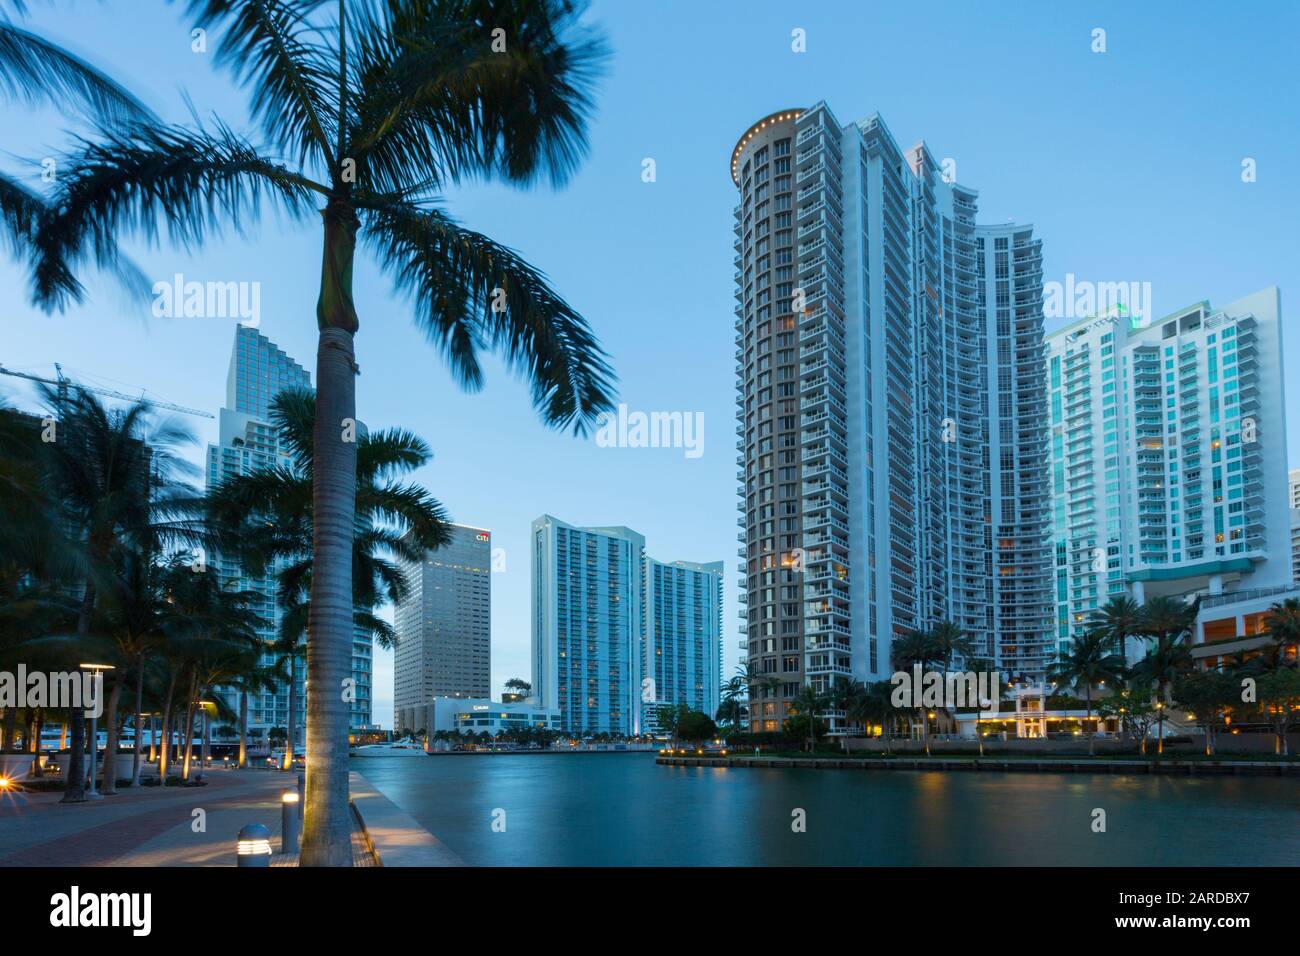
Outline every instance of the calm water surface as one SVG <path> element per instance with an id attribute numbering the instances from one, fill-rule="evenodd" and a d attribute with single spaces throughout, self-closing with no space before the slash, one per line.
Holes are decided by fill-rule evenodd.
<path id="1" fill-rule="evenodd" d="M 1285 778 L 1208 778 L 1056 774 L 695 768 L 657 766 L 653 754 L 500 755 L 353 759 L 351 766 L 472 865 L 1120 865 L 1300 865 L 1300 784 Z M 1106 809 L 1107 833 L 1091 832 L 1092 810 Z M 807 832 L 791 832 L 792 809 L 806 810 Z M 505 809 L 506 832 L 492 832 L 492 813 Z"/>

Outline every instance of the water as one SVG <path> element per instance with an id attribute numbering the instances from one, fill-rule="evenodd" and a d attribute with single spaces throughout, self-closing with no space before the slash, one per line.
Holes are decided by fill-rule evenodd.
<path id="1" fill-rule="evenodd" d="M 350 765 L 471 865 L 581 866 L 586 865 L 1004 865 L 1117 866 L 1300 865 L 1300 786 L 1290 778 L 1134 776 L 1064 774 L 701 768 L 657 766 L 651 753 L 358 758 Z M 806 811 L 806 833 L 791 832 L 792 810 Z M 1093 808 L 1106 810 L 1106 833 L 1092 832 Z M 493 810 L 504 809 L 506 832 L 492 832 Z"/>

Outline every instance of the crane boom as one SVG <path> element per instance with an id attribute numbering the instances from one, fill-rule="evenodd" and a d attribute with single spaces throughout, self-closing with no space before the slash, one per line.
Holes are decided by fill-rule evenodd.
<path id="1" fill-rule="evenodd" d="M 212 419 L 216 417 L 210 413 L 168 402 L 146 399 L 143 394 L 136 396 L 97 386 L 79 385 L 84 390 L 90 392 L 125 401 L 146 401 L 152 406 L 190 415 Z M 51 379 L 24 372 L 9 370 L 0 364 L 0 374 L 56 386 L 62 391 L 66 390 L 69 380 L 63 373 L 59 364 L 55 363 L 57 378 Z"/>

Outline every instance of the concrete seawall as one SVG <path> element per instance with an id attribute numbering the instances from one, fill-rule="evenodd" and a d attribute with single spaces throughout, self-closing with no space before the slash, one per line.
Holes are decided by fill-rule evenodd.
<path id="1" fill-rule="evenodd" d="M 659 756 L 655 763 L 670 766 L 736 768 L 781 768 L 863 770 L 933 770 L 979 772 L 1013 772 L 1279 776 L 1300 776 L 1300 762 L 1241 760 L 1125 760 L 1069 759 L 931 758 L 899 757 L 882 759 L 860 758 L 791 758 L 759 757 Z"/>
<path id="2" fill-rule="evenodd" d="M 352 771 L 349 783 L 353 811 L 362 827 L 371 850 L 379 865 L 385 867 L 430 867 L 465 866 L 464 861 L 444 844 L 370 784 L 361 774 Z"/>

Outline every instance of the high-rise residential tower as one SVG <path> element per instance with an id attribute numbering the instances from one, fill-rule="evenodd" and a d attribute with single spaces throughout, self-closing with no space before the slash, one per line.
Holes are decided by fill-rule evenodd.
<path id="1" fill-rule="evenodd" d="M 801 685 L 827 686 L 837 675 L 877 681 L 892 673 L 891 642 L 904 633 L 950 619 L 974 638 L 977 653 L 1011 672 L 1042 673 L 1049 657 L 1050 592 L 1040 244 L 1029 225 L 976 226 L 977 192 L 955 182 L 953 165 L 937 162 L 923 142 L 904 152 L 878 116 L 844 126 L 821 104 L 774 113 L 749 127 L 732 152 L 731 173 L 741 197 L 735 213 L 740 513 L 745 610 L 741 646 L 754 673 L 774 678 L 751 703 L 751 729 L 777 731 Z M 842 714 L 830 714 L 833 729 L 842 726 Z"/>
<path id="2" fill-rule="evenodd" d="M 558 709 L 564 729 L 632 735 L 653 730 L 653 708 L 663 704 L 682 705 L 714 715 L 720 702 L 722 563 L 660 562 L 646 556 L 644 535 L 625 527 L 575 527 L 546 514 L 533 522 L 532 589 L 533 694 L 541 706 Z"/>
<path id="3" fill-rule="evenodd" d="M 1157 595 L 1221 594 L 1231 591 L 1285 586 L 1292 580 L 1289 500 L 1284 480 L 1287 466 L 1279 292 L 1273 287 L 1215 309 L 1203 301 L 1149 323 L 1121 313 L 1080 320 L 1048 336 L 1048 384 L 1051 412 L 1057 641 L 1063 643 L 1080 634 L 1090 613 L 1114 595 L 1129 594 L 1140 602 Z"/>
<path id="4" fill-rule="evenodd" d="M 420 563 L 399 561 L 408 592 L 395 610 L 395 627 L 398 639 L 394 662 L 394 726 L 400 733 L 420 729 L 411 722 L 436 697 L 488 698 L 490 694 L 491 584 L 491 536 L 488 530 L 462 525 L 452 525 L 452 542 L 436 550 L 427 552 Z"/>
<path id="5" fill-rule="evenodd" d="M 241 324 L 237 328 L 228 374 L 226 404 L 219 412 L 219 441 L 207 448 L 206 479 L 209 488 L 228 478 L 265 468 L 293 466 L 290 452 L 280 446 L 275 426 L 270 421 L 271 402 L 284 389 L 312 389 L 309 373 L 258 330 Z M 240 562 L 227 555 L 214 555 L 212 561 L 224 581 L 233 589 L 258 591 L 263 597 L 258 611 L 268 624 L 258 632 L 268 643 L 276 639 L 281 616 L 275 577 L 279 566 L 260 577 L 246 574 Z M 359 629 L 354 635 L 352 650 L 352 677 L 355 683 L 354 698 L 350 705 L 350 728 L 371 723 L 372 643 L 369 634 Z M 273 728 L 286 728 L 288 720 L 288 688 L 283 683 L 274 690 L 251 695 L 249 706 L 249 727 L 264 736 Z M 305 667 L 300 661 L 296 690 L 296 724 L 300 732 L 305 725 Z M 238 709 L 237 695 L 231 691 L 222 691 L 234 709 Z M 275 661 L 269 652 L 262 660 L 268 666 Z"/>
<path id="6" fill-rule="evenodd" d="M 640 691 L 642 727 L 652 727 L 657 706 L 681 704 L 714 717 L 720 705 L 723 563 L 662 562 L 646 556 L 644 560 L 643 634 L 640 647 L 641 671 Z"/>

